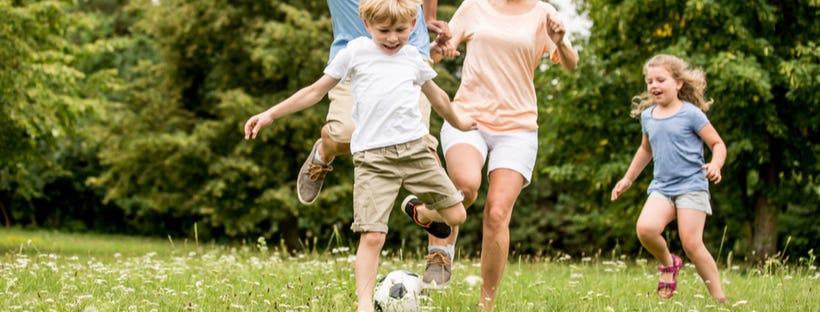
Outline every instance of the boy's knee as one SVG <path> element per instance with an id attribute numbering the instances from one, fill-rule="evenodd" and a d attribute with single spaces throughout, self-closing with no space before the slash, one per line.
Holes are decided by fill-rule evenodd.
<path id="1" fill-rule="evenodd" d="M 360 245 L 365 245 L 371 247 L 380 248 L 384 243 L 386 239 L 386 234 L 379 232 L 366 232 L 361 234 L 360 241 Z"/>
<path id="2" fill-rule="evenodd" d="M 440 211 L 440 213 L 445 222 L 449 225 L 454 226 L 463 224 L 466 220 L 467 215 L 465 210 L 462 204 L 457 204 L 457 205 L 447 208 L 444 210 Z"/>

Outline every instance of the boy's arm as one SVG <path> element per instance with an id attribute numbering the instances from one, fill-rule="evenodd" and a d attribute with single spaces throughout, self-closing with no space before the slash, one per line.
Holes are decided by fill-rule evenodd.
<path id="1" fill-rule="evenodd" d="M 614 201 L 627 189 L 631 186 L 633 182 L 652 159 L 652 152 L 647 135 L 643 135 L 641 144 L 634 156 L 627 171 L 622 179 L 617 182 L 611 193 L 611 200 Z"/>
<path id="2" fill-rule="evenodd" d="M 283 101 L 263 112 L 253 116 L 247 121 L 244 128 L 245 134 L 245 139 L 255 139 L 257 134 L 261 128 L 271 124 L 274 120 L 283 116 L 303 110 L 317 104 L 340 80 L 325 74 L 316 81 L 310 85 L 301 89 Z"/>
<path id="3" fill-rule="evenodd" d="M 461 118 L 451 109 L 451 102 L 447 93 L 431 80 L 427 80 L 422 86 L 421 90 L 427 98 L 431 104 L 431 107 L 443 118 L 457 129 L 464 131 L 476 130 L 477 126 L 476 122 L 470 118 Z"/>

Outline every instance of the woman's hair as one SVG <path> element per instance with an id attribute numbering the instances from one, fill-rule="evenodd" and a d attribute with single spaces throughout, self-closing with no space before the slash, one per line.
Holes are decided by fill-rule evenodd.
<path id="1" fill-rule="evenodd" d="M 419 3 L 421 5 L 421 0 L 361 0 L 359 8 L 361 18 L 370 23 L 384 23 L 392 25 L 411 21 L 417 16 Z"/>
<path id="2" fill-rule="evenodd" d="M 643 68 L 643 74 L 646 75 L 649 67 L 661 67 L 667 70 L 676 81 L 682 82 L 682 86 L 677 95 L 679 99 L 690 102 L 699 108 L 704 112 L 707 112 L 713 103 L 713 99 L 705 100 L 705 90 L 707 85 L 704 71 L 697 68 L 690 68 L 689 64 L 680 58 L 670 55 L 660 54 L 653 57 L 646 62 Z M 647 90 L 632 98 L 632 109 L 630 113 L 631 118 L 640 116 L 641 112 L 651 105 L 655 104 Z"/>

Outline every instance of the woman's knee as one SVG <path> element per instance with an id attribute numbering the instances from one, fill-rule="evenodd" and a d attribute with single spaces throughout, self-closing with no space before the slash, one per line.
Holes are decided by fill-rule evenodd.
<path id="1" fill-rule="evenodd" d="M 496 208 L 490 205 L 485 205 L 485 211 L 483 215 L 484 220 L 483 221 L 485 228 L 490 229 L 504 228 L 509 226 L 510 218 L 510 212 L 505 209 Z"/>

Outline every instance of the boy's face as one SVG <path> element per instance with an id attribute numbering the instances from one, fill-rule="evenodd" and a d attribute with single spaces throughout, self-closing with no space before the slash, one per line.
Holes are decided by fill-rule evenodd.
<path id="1" fill-rule="evenodd" d="M 408 41 L 411 33 L 415 24 L 415 19 L 411 20 L 413 21 L 394 23 L 396 24 L 382 23 L 372 23 L 365 20 L 365 25 L 372 38 L 375 43 L 385 54 L 392 55 L 399 51 Z"/>

